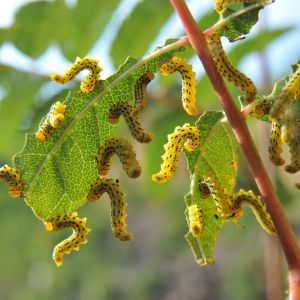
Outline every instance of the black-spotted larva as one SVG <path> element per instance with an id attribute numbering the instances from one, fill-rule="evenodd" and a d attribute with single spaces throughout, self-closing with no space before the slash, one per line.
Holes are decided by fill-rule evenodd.
<path id="1" fill-rule="evenodd" d="M 16 198 L 22 196 L 23 186 L 21 178 L 21 174 L 17 169 L 9 167 L 8 165 L 5 165 L 0 168 L 0 181 L 2 180 L 6 180 L 8 185 L 8 191 L 11 197 Z"/>
<path id="2" fill-rule="evenodd" d="M 63 123 L 65 116 L 66 105 L 65 105 L 58 101 L 59 102 L 57 102 L 51 106 L 50 110 L 46 116 L 44 120 L 40 125 L 38 130 L 36 133 L 36 137 L 39 141 L 43 142 L 48 138 L 54 133 L 56 128 L 57 128 Z"/>
<path id="3" fill-rule="evenodd" d="M 87 57 L 81 58 L 77 57 L 75 63 L 71 64 L 69 69 L 65 71 L 63 75 L 59 75 L 54 73 L 51 76 L 52 80 L 59 84 L 65 84 L 72 80 L 78 73 L 85 69 L 87 69 L 90 71 L 88 76 L 86 76 L 82 82 L 81 87 L 82 92 L 87 93 L 85 94 L 91 93 L 94 89 L 100 78 L 99 74 L 102 69 L 98 64 L 99 61 L 91 58 L 90 56 L 85 56 Z"/>
<path id="4" fill-rule="evenodd" d="M 190 152 L 194 150 L 198 147 L 200 139 L 200 133 L 199 129 L 189 124 L 184 124 L 182 127 L 178 126 L 175 128 L 174 133 L 168 135 L 168 143 L 164 145 L 165 152 L 163 156 L 162 155 L 163 163 L 161 166 L 161 170 L 159 173 L 152 175 L 152 180 L 159 183 L 163 183 L 171 179 L 177 167 L 180 152 L 183 146 L 184 141 L 185 142 L 184 146 L 186 150 Z"/>
<path id="5" fill-rule="evenodd" d="M 73 228 L 73 234 L 68 238 L 64 240 L 55 247 L 53 254 L 53 258 L 57 266 L 61 266 L 63 263 L 63 255 L 68 254 L 73 250 L 79 251 L 81 245 L 87 243 L 86 235 L 91 231 L 86 226 L 86 218 L 80 218 L 75 211 L 71 216 L 63 215 L 65 216 L 58 216 L 52 219 L 45 222 L 45 226 L 48 231 L 55 231 L 62 230 L 68 228 Z"/>
<path id="6" fill-rule="evenodd" d="M 202 176 L 202 182 L 207 184 L 216 203 L 217 209 L 222 216 L 226 219 L 236 218 L 240 218 L 243 214 L 242 205 L 245 204 L 249 206 L 252 210 L 255 215 L 257 220 L 262 227 L 267 232 L 272 235 L 277 235 L 276 230 L 273 223 L 271 218 L 268 212 L 265 204 L 260 196 L 256 196 L 252 191 L 246 191 L 241 189 L 240 191 L 229 196 L 215 176 Z"/>
<path id="7" fill-rule="evenodd" d="M 300 65 L 299 63 L 297 70 L 291 75 L 290 76 L 287 82 L 283 88 L 280 94 L 275 100 L 270 112 L 270 117 L 273 119 L 278 120 L 284 113 L 288 106 L 290 106 L 296 99 L 300 94 Z"/>
<path id="8" fill-rule="evenodd" d="M 257 88 L 250 78 L 248 78 L 245 74 L 241 72 L 232 65 L 227 56 L 222 46 L 221 39 L 217 34 L 213 34 L 207 37 L 208 48 L 211 52 L 213 59 L 218 70 L 222 76 L 226 78 L 230 82 L 231 82 L 243 92 L 245 93 L 245 97 L 242 98 L 245 104 L 249 104 L 255 100 L 257 92 Z"/>
<path id="9" fill-rule="evenodd" d="M 202 211 L 198 204 L 194 204 L 188 207 L 188 212 L 189 228 L 193 236 L 196 237 L 196 238 L 201 236 L 203 232 L 203 220 Z"/>
<path id="10" fill-rule="evenodd" d="M 238 192 L 233 194 L 230 198 L 231 205 L 233 212 L 233 216 L 239 218 L 242 214 L 242 205 L 245 204 L 249 206 L 252 210 L 255 215 L 257 220 L 263 229 L 271 235 L 277 236 L 275 227 L 271 218 L 268 212 L 265 204 L 260 196 L 256 196 L 252 191 L 246 191 L 242 189 Z"/>
<path id="11" fill-rule="evenodd" d="M 154 79 L 154 74 L 151 72 L 147 72 L 143 74 L 142 74 L 140 78 L 137 81 L 134 88 L 134 96 L 135 100 L 134 107 L 132 114 L 133 116 L 138 117 L 142 114 L 146 107 L 148 100 L 147 93 L 146 89 L 148 84 Z"/>
<path id="12" fill-rule="evenodd" d="M 199 180 L 199 185 L 200 197 L 204 199 L 206 199 L 211 196 L 211 191 L 209 186 L 205 181 Z"/>
<path id="13" fill-rule="evenodd" d="M 112 178 L 98 178 L 96 182 L 92 185 L 88 197 L 88 201 L 95 201 L 101 197 L 105 192 L 109 195 L 111 202 L 111 225 L 112 231 L 116 237 L 122 241 L 128 241 L 133 238 L 132 234 L 127 232 L 126 215 L 125 209 L 127 205 L 125 200 L 125 196 L 118 181 Z"/>
<path id="14" fill-rule="evenodd" d="M 272 107 L 273 103 L 274 102 L 267 99 L 264 98 L 260 99 L 258 100 L 260 101 L 254 102 L 250 105 L 253 107 L 251 111 L 251 113 L 255 113 L 257 115 L 262 117 L 263 116 L 269 115 L 271 107 Z"/>
<path id="15" fill-rule="evenodd" d="M 185 60 L 178 57 L 173 57 L 170 61 L 164 64 L 160 68 L 160 72 L 163 76 L 167 76 L 173 72 L 177 71 L 181 74 L 182 78 L 182 100 L 183 106 L 185 110 L 189 115 L 194 116 L 200 115 L 198 109 L 196 105 L 196 87 L 195 74 L 192 69 L 192 66 L 188 64 Z"/>
<path id="16" fill-rule="evenodd" d="M 109 111 L 109 121 L 114 124 L 114 123 L 118 122 L 119 119 L 121 115 L 123 115 L 129 130 L 132 135 L 138 142 L 143 143 L 148 143 L 152 141 L 153 136 L 150 134 L 145 133 L 137 117 L 133 116 L 133 108 L 130 104 L 122 102 L 121 102 L 112 106 Z"/>
<path id="17" fill-rule="evenodd" d="M 258 3 L 264 5 L 271 1 L 269 0 L 214 0 L 215 4 L 215 8 L 218 13 L 221 14 L 223 13 L 227 4 L 236 3 L 253 4 L 254 4 Z"/>
<path id="18" fill-rule="evenodd" d="M 232 214 L 232 209 L 231 209 L 227 194 L 224 190 L 217 178 L 213 175 L 207 176 L 208 175 L 201 177 L 201 184 L 203 185 L 207 185 L 207 186 L 210 190 L 212 196 L 216 204 L 216 207 L 219 213 L 226 218 L 229 218 Z"/>
<path id="19" fill-rule="evenodd" d="M 269 157 L 273 164 L 277 166 L 282 165 L 286 162 L 281 157 L 283 142 L 282 144 L 281 131 L 281 127 L 282 125 L 280 121 L 273 121 L 272 123 L 271 132 L 268 150 L 269 152 Z"/>
<path id="20" fill-rule="evenodd" d="M 283 126 L 282 127 L 282 138 L 283 142 L 287 143 L 289 147 L 291 157 L 290 160 L 290 164 L 285 166 L 284 169 L 289 173 L 295 173 L 299 171 L 300 169 L 300 123 L 297 121 L 296 116 L 293 118 L 288 118 L 288 115 Z"/>
<path id="21" fill-rule="evenodd" d="M 113 154 L 117 154 L 124 169 L 128 176 L 128 177 L 135 178 L 139 176 L 141 172 L 141 168 L 136 158 L 136 154 L 132 146 L 128 140 L 124 138 L 120 137 L 111 137 L 101 148 L 99 154 L 97 158 L 98 166 L 98 170 L 100 175 L 107 175 L 111 167 Z"/>

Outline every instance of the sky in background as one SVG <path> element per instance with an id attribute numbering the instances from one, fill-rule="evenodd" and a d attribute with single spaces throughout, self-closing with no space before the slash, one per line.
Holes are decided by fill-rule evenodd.
<path id="1" fill-rule="evenodd" d="M 272 75 L 276 79 L 289 69 L 289 65 L 299 58 L 300 48 L 299 37 L 300 39 L 300 19 L 299 15 L 300 5 L 300 0 L 276 0 L 276 3 L 267 7 L 260 15 L 264 20 L 268 28 L 278 28 L 284 26 L 293 26 L 295 29 L 290 33 L 279 39 L 267 48 L 267 54 Z M 0 47 L 0 63 L 21 67 L 24 71 L 31 70 L 35 70 L 43 74 L 47 75 L 53 72 L 61 72 L 67 67 L 69 63 L 63 56 L 57 46 L 52 46 L 38 59 L 34 60 L 24 55 L 11 44 L 7 43 Z M 104 70 L 103 77 L 108 76 L 114 71 L 109 58 L 109 51 L 112 42 L 124 20 L 129 15 L 136 4 L 143 0 L 122 0 L 99 39 L 89 53 L 93 57 L 100 59 Z M 14 21 L 14 15 L 20 6 L 33 1 L 31 0 L 0 0 L 0 27 L 6 27 L 11 25 Z M 149 48 L 149 52 L 158 45 L 162 44 L 166 38 L 178 36 L 183 30 L 177 16 L 174 14 L 162 29 L 159 35 Z M 198 17 L 205 13 L 213 7 L 213 1 L 209 1 L 189 0 L 188 3 L 195 17 Z M 240 67 L 244 71 L 251 77 L 257 77 L 259 73 L 257 69 L 257 57 L 253 54 L 244 59 Z M 76 4 L 76 0 L 65 0 L 66 3 L 71 6 Z M 193 63 L 196 64 L 196 69 L 202 69 L 197 59 L 193 59 Z M 224 43 L 225 48 L 232 47 L 228 43 Z M 258 30 L 260 26 L 255 26 L 254 32 Z"/>

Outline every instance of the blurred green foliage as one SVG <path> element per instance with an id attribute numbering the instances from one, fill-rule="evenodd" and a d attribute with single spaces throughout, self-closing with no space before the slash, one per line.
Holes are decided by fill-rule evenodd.
<path id="1" fill-rule="evenodd" d="M 0 234 L 2 243 L 0 249 L 0 299 L 14 300 L 57 299 L 188 299 L 231 299 L 264 299 L 263 242 L 265 235 L 254 220 L 253 214 L 247 212 L 242 221 L 246 228 L 239 228 L 232 224 L 225 225 L 217 243 L 216 266 L 201 268 L 197 265 L 191 252 L 183 237 L 187 230 L 184 212 L 184 196 L 189 190 L 189 178 L 184 158 L 180 162 L 180 168 L 171 182 L 160 186 L 151 182 L 150 176 L 159 169 L 163 145 L 166 141 L 166 134 L 172 132 L 176 125 L 192 121 L 173 100 L 179 101 L 180 83 L 176 75 L 151 83 L 149 91 L 150 105 L 141 120 L 147 129 L 155 134 L 155 140 L 149 146 L 135 144 L 143 169 L 141 177 L 135 180 L 128 179 L 116 166 L 111 173 L 120 179 L 127 192 L 129 230 L 135 234 L 135 239 L 127 245 L 118 241 L 111 235 L 108 198 L 93 204 L 89 204 L 80 210 L 79 215 L 88 217 L 88 226 L 93 229 L 89 236 L 89 243 L 78 252 L 66 257 L 64 267 L 57 269 L 51 258 L 53 247 L 66 236 L 66 232 L 49 233 L 22 200 L 8 199 L 5 183 L 0 185 Z M 15 21 L 11 27 L 0 29 L 0 43 L 11 42 L 28 57 L 37 58 L 51 45 L 58 45 L 65 57 L 72 61 L 77 56 L 86 56 L 103 31 L 120 1 L 79 0 L 74 8 L 67 6 L 63 0 L 51 1 L 36 1 L 23 6 L 17 13 Z M 28 72 L 1 65 L 0 70 L 0 129 L 1 135 L 0 162 L 10 164 L 12 155 L 21 150 L 24 141 L 25 131 L 35 132 L 41 118 L 57 98 L 64 99 L 67 92 L 63 91 L 44 99 L 41 90 L 50 80 L 36 72 Z M 167 1 L 146 0 L 139 3 L 122 25 L 111 46 L 112 63 L 116 66 L 128 55 L 142 56 L 173 13 Z M 238 64 L 247 55 L 263 51 L 270 43 L 289 31 L 289 27 L 284 29 L 265 31 L 240 42 L 229 54 L 234 64 Z M 206 76 L 199 76 L 198 85 L 199 106 L 203 110 L 220 106 Z M 300 207 L 294 199 L 297 195 L 283 176 L 278 177 L 281 198 L 289 197 L 287 212 L 291 212 L 293 225 L 300 225 L 294 213 Z M 242 160 L 238 178 L 245 188 L 254 184 Z M 202 23 L 212 24 L 217 20 L 217 14 L 210 11 L 201 17 L 201 29 L 205 29 Z M 183 56 L 190 58 L 193 52 L 188 50 Z M 230 86 L 233 96 L 238 92 Z M 257 134 L 256 143 L 260 142 Z"/>

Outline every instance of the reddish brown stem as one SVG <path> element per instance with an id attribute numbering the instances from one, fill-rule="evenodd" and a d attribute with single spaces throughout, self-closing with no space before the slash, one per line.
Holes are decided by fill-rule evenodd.
<path id="1" fill-rule="evenodd" d="M 197 24 L 187 6 L 184 0 L 169 0 L 179 16 L 187 34 L 189 40 L 192 46 L 198 55 L 217 94 L 222 104 L 228 120 L 247 160 L 254 177 L 257 185 L 265 201 L 276 228 L 289 268 L 290 288 L 290 300 L 300 299 L 298 292 L 300 289 L 300 253 L 297 241 L 295 235 L 290 226 L 279 199 L 262 162 L 258 154 L 246 124 L 244 116 L 240 113 L 227 89 L 221 76 L 217 70 L 207 46 L 206 40 L 204 35 L 199 29 Z"/>

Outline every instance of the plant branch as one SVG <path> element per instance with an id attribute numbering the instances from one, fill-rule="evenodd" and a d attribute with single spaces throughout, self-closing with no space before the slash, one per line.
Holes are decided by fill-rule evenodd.
<path id="1" fill-rule="evenodd" d="M 222 104 L 228 120 L 247 160 L 261 194 L 265 200 L 269 212 L 273 220 L 275 226 L 290 270 L 293 270 L 289 277 L 296 278 L 298 282 L 293 284 L 297 286 L 300 284 L 300 253 L 297 241 L 295 235 L 290 226 L 279 199 L 262 162 L 258 154 L 246 124 L 244 116 L 240 113 L 227 89 L 221 76 L 216 68 L 212 57 L 208 49 L 205 36 L 198 27 L 184 0 L 169 0 L 179 16 L 187 34 L 189 40 L 192 46 L 197 53 L 218 96 Z M 290 281 L 290 287 L 293 285 Z"/>

